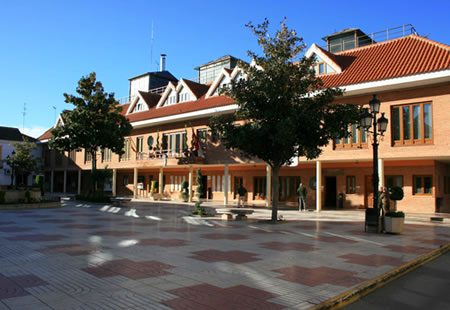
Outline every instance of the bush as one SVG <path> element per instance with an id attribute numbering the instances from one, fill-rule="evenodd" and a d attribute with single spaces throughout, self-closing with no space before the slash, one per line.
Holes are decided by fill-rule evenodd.
<path id="1" fill-rule="evenodd" d="M 25 193 L 24 194 L 24 202 L 27 203 L 31 202 L 31 195 L 29 189 L 26 189 Z"/>
<path id="2" fill-rule="evenodd" d="M 35 179 L 36 184 L 39 186 L 41 192 L 41 196 L 44 196 L 44 176 L 42 175 L 37 175 Z"/>
<path id="3" fill-rule="evenodd" d="M 401 187 L 396 186 L 389 189 L 389 199 L 397 201 L 398 200 L 402 200 L 404 196 L 404 193 Z"/>
<path id="4" fill-rule="evenodd" d="M 388 212 L 384 215 L 390 217 L 395 217 L 404 218 L 405 216 L 404 212 L 400 211 L 398 212 Z"/>
<path id="5" fill-rule="evenodd" d="M 0 191 L 0 203 L 5 203 L 5 192 L 4 191 Z"/>

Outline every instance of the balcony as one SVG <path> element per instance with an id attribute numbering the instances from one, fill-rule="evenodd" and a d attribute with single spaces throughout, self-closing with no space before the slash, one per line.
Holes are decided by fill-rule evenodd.
<path id="1" fill-rule="evenodd" d="M 167 149 L 163 150 L 144 152 L 138 152 L 136 155 L 136 159 L 138 162 L 151 161 L 162 161 L 163 166 L 170 165 L 197 164 L 205 163 L 205 157 L 199 157 L 197 151 L 187 150 L 183 152 L 178 152 L 174 149 Z M 205 150 L 203 150 L 203 154 L 205 154 Z"/>

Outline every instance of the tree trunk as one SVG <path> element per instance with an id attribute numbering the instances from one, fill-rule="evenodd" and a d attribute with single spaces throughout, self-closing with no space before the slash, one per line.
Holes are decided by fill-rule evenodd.
<path id="1" fill-rule="evenodd" d="M 96 155 L 96 151 L 91 151 L 90 154 L 91 152 L 92 161 L 91 159 L 92 167 L 91 173 L 95 173 L 94 172 L 96 169 L 96 162 L 97 164 Z M 97 180 L 94 180 L 94 185 L 93 183 L 94 191 L 95 193 L 97 190 Z"/>
<path id="2" fill-rule="evenodd" d="M 279 190 L 279 179 L 278 175 L 279 175 L 280 166 L 274 166 L 276 167 L 272 167 L 272 216 L 271 221 L 275 223 L 277 222 L 278 217 L 277 213 L 278 213 Z"/>

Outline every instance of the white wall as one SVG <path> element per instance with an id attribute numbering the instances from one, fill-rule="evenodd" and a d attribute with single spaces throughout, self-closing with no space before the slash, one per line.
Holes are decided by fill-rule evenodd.
<path id="1" fill-rule="evenodd" d="M 0 185 L 11 185 L 11 175 L 6 172 L 11 172 L 11 169 L 4 161 L 9 154 L 10 157 L 15 148 L 10 144 L 17 142 L 15 141 L 0 140 L 1 149 L 2 149 L 0 156 L 1 161 L 0 166 L 3 169 L 0 169 Z M 39 144 L 37 147 L 32 153 L 35 157 L 42 158 L 42 149 Z M 34 184 L 33 175 L 30 175 L 28 179 L 28 184 Z"/>

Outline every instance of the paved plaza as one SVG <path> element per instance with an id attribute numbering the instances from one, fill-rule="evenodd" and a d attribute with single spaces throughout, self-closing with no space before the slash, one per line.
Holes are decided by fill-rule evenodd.
<path id="1" fill-rule="evenodd" d="M 219 218 L 190 217 L 192 206 L 167 203 L 132 202 L 126 207 L 81 203 L 66 201 L 61 209 L 51 209 L 12 211 L 0 211 L 0 309 L 38 310 L 43 309 L 181 309 L 189 310 L 218 309 L 307 309 L 316 305 L 450 242 L 450 225 L 448 219 L 441 223 L 432 223 L 429 218 L 417 215 L 408 216 L 403 235 L 374 234 L 364 233 L 363 211 L 324 211 L 320 213 L 282 210 L 280 214 L 285 221 L 275 226 L 258 220 L 270 218 L 270 210 L 259 208 L 245 221 L 223 221 Z"/>

